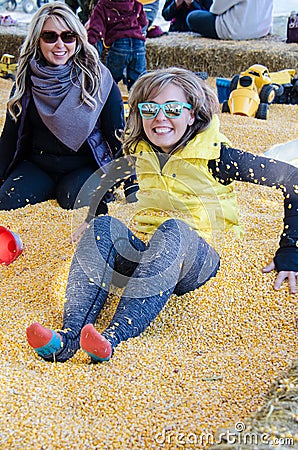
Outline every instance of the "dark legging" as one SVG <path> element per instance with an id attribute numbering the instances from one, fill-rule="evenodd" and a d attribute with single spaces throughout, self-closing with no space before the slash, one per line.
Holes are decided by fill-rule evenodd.
<path id="1" fill-rule="evenodd" d="M 61 207 L 65 209 L 72 209 L 74 206 L 81 188 L 84 184 L 94 172 L 95 168 L 91 166 L 85 166 L 65 174 L 60 174 L 59 177 L 55 175 L 51 176 L 32 162 L 28 161 L 24 161 L 19 163 L 2 185 L 0 187 L 0 210 L 5 210 L 16 209 L 31 204 L 38 203 L 52 199 L 56 199 Z M 77 204 L 81 206 L 85 206 L 89 204 L 91 195 L 99 183 L 99 178 L 96 180 L 93 175 L 91 179 L 93 185 L 88 188 L 85 185 L 84 195 Z"/>
<path id="2" fill-rule="evenodd" d="M 208 11 L 196 10 L 189 13 L 186 19 L 187 24 L 189 28 L 192 32 L 196 32 L 205 37 L 214 39 L 218 39 L 218 37 L 215 26 L 216 15 L 213 14 Z"/>
<path id="3" fill-rule="evenodd" d="M 88 323 L 94 324 L 107 298 L 111 282 L 118 286 L 125 286 L 121 299 L 110 324 L 103 334 L 111 344 L 113 348 L 122 341 L 137 336 L 144 331 L 160 312 L 172 293 L 182 295 L 199 287 L 215 274 L 219 265 L 219 257 L 215 250 L 193 230 L 183 222 L 172 219 L 166 221 L 158 228 L 148 244 L 140 240 L 123 224 L 118 220 L 109 216 L 102 216 L 93 220 L 81 239 L 76 251 L 71 266 L 67 286 L 63 322 L 63 348 L 55 354 L 55 360 L 63 362 L 70 358 L 78 350 L 81 330 Z M 45 359 L 53 360 L 52 355 Z"/>

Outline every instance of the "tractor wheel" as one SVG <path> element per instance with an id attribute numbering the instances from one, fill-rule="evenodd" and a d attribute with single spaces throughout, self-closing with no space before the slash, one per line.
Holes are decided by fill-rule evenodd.
<path id="1" fill-rule="evenodd" d="M 222 113 L 230 113 L 230 109 L 228 103 L 228 102 L 229 101 L 225 100 L 222 105 Z"/>
<path id="2" fill-rule="evenodd" d="M 261 103 L 265 103 L 270 104 L 274 101 L 276 94 L 276 90 L 274 85 L 270 84 L 269 85 L 265 85 L 261 90 L 260 95 L 260 99 Z"/>
<path id="3" fill-rule="evenodd" d="M 269 111 L 269 107 L 268 103 L 260 103 L 260 104 L 256 113 L 256 118 L 260 119 L 265 120 L 268 118 Z"/>
<path id="4" fill-rule="evenodd" d="M 287 97 L 287 93 L 286 88 L 287 90 L 287 84 L 277 84 L 273 83 L 272 85 L 274 86 L 276 92 L 275 93 L 275 97 L 273 103 L 279 104 L 283 103 L 287 103 L 286 99 Z"/>
<path id="5" fill-rule="evenodd" d="M 275 89 L 276 93 L 277 98 L 278 97 L 284 94 L 284 86 L 281 84 L 274 83 L 272 84 Z"/>
<path id="6" fill-rule="evenodd" d="M 292 81 L 292 85 L 293 85 L 290 96 L 290 103 L 293 104 L 298 104 L 298 78 L 294 78 Z"/>

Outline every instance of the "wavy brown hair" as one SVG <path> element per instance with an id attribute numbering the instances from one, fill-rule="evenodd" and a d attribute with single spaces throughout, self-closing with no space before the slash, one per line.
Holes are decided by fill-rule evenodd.
<path id="1" fill-rule="evenodd" d="M 137 143 L 141 140 L 148 140 L 144 132 L 142 121 L 138 108 L 138 103 L 149 101 L 159 94 L 162 90 L 170 84 L 174 84 L 183 89 L 185 93 L 188 103 L 192 105 L 195 119 L 193 124 L 188 127 L 184 135 L 179 141 L 171 152 L 172 153 L 182 147 L 198 133 L 206 129 L 209 125 L 213 115 L 219 111 L 219 103 L 216 95 L 210 87 L 197 75 L 193 72 L 183 68 L 172 67 L 164 69 L 159 69 L 145 74 L 140 77 L 131 88 L 128 101 L 130 109 L 123 135 L 123 148 L 125 154 L 134 154 Z"/>
<path id="2" fill-rule="evenodd" d="M 8 102 L 8 110 L 16 121 L 22 110 L 21 99 L 25 92 L 28 82 L 30 73 L 29 64 L 32 59 L 40 59 L 42 56 L 39 47 L 40 36 L 46 21 L 50 18 L 58 24 L 74 32 L 77 36 L 77 41 L 75 53 L 72 57 L 73 70 L 76 75 L 82 73 L 81 83 L 81 100 L 92 108 L 96 106 L 95 94 L 100 92 L 101 73 L 98 63 L 98 54 L 96 50 L 88 41 L 86 29 L 75 14 L 71 10 L 68 6 L 63 3 L 55 1 L 55 2 L 45 4 L 37 10 L 31 21 L 28 32 L 20 53 L 16 75 L 15 90 L 13 95 Z"/>

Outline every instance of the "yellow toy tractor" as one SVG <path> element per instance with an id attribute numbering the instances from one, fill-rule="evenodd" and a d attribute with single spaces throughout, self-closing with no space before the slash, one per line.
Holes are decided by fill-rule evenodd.
<path id="1" fill-rule="evenodd" d="M 230 84 L 230 94 L 228 100 L 223 101 L 222 112 L 259 118 L 257 119 L 267 119 L 269 110 L 269 106 L 277 97 L 282 95 L 284 91 L 283 85 L 290 83 L 296 71 L 291 69 L 269 74 L 268 68 L 262 65 L 255 64 L 239 75 L 234 75 Z"/>
<path id="2" fill-rule="evenodd" d="M 15 72 L 17 67 L 17 63 L 12 62 L 16 58 L 12 55 L 8 54 L 3 54 L 0 61 L 0 77 L 7 79 L 11 78 L 13 81 L 15 78 Z"/>

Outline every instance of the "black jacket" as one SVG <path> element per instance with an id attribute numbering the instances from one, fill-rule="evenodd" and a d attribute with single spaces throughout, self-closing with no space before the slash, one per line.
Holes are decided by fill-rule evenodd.
<path id="1" fill-rule="evenodd" d="M 122 152 L 122 147 L 121 142 L 117 139 L 115 131 L 123 129 L 124 125 L 123 103 L 120 90 L 114 81 L 109 95 L 100 115 L 100 122 L 96 126 L 87 140 L 94 156 L 94 158 L 99 167 L 104 165 L 116 156 L 121 156 Z M 30 148 L 30 144 L 29 140 L 30 132 L 26 119 L 26 114 L 30 99 L 30 89 L 28 89 L 22 99 L 22 112 L 20 118 L 15 122 L 7 111 L 4 127 L 0 139 L 0 185 L 7 177 L 17 162 L 21 160 L 25 152 Z"/>

